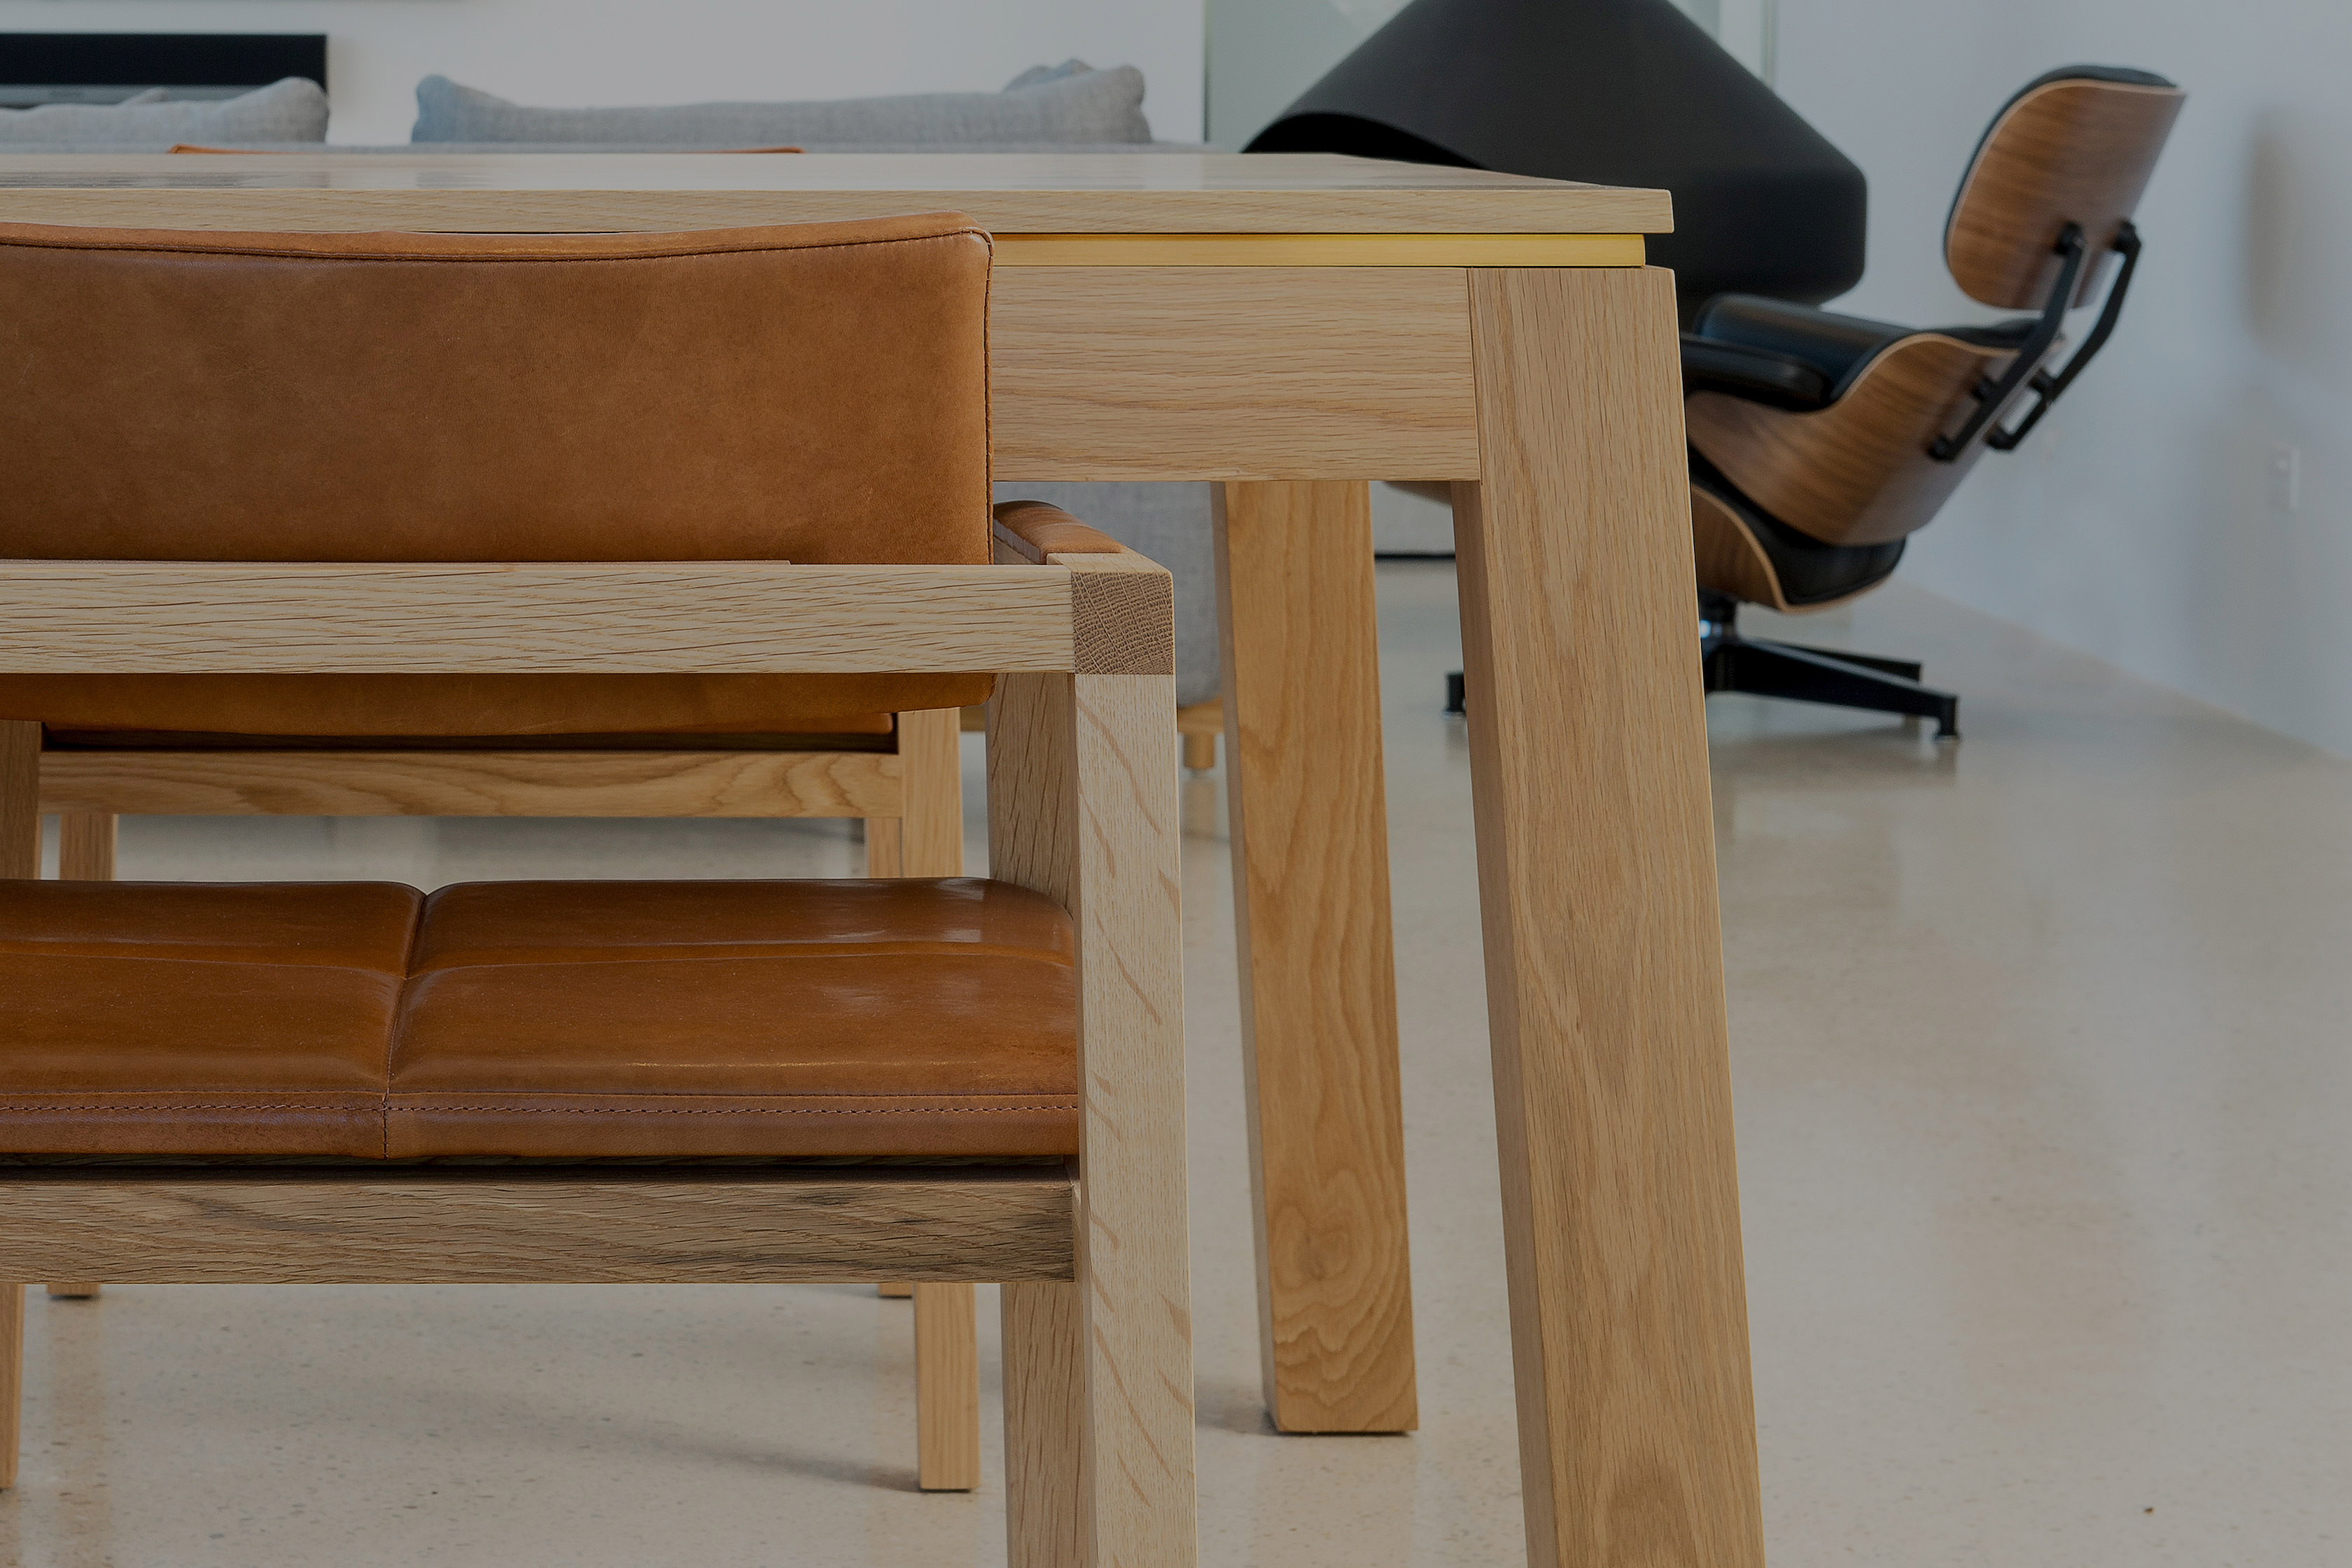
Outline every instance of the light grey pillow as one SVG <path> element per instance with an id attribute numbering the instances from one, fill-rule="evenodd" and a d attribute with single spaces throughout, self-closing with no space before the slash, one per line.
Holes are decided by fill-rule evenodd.
<path id="1" fill-rule="evenodd" d="M 520 105 L 434 74 L 420 81 L 413 142 L 590 142 L 715 147 L 854 142 L 938 145 L 961 142 L 1136 143 L 1152 140 L 1141 109 L 1146 82 L 1132 66 L 1098 70 L 1076 60 L 1025 71 L 1000 93 L 945 93 L 795 102 L 719 102 L 661 107 L 546 108 Z"/>
<path id="2" fill-rule="evenodd" d="M 152 90 L 121 103 L 109 105 L 48 104 L 27 110 L 0 110 L 0 143 L 77 143 L 94 145 L 144 142 L 324 142 L 330 108 L 324 90 L 307 79 L 289 78 L 232 99 L 210 100 L 167 100 L 161 90 Z"/>

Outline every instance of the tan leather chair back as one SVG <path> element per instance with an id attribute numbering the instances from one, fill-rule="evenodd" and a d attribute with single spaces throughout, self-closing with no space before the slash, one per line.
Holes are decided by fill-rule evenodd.
<path id="1" fill-rule="evenodd" d="M 984 563 L 991 558 L 986 332 L 990 238 L 958 215 L 822 225 L 617 237 L 191 233 L 0 225 L 0 447 L 9 457 L 0 503 L 0 557 L 373 561 L 785 559 L 799 563 Z"/>
<path id="2" fill-rule="evenodd" d="M 2058 240 L 2069 221 L 2082 226 L 2093 262 L 2083 269 L 2074 304 L 2085 304 L 2096 296 L 2121 224 L 2132 216 L 2187 95 L 2162 77 L 2120 68 L 2069 67 L 2037 79 L 2009 102 L 1988 129 L 1960 184 L 1948 220 L 1945 257 L 1953 278 L 1970 297 L 1990 307 L 2040 310 L 2059 275 Z"/>

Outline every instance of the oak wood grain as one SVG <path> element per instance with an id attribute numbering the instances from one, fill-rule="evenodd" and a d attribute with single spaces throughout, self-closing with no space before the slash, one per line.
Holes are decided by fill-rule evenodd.
<path id="1" fill-rule="evenodd" d="M 2094 300 L 2120 226 L 2135 210 L 2187 95 L 2179 89 L 2074 79 L 2044 84 L 2011 103 L 1988 132 L 1955 201 L 1945 237 L 1946 263 L 1961 289 L 1983 304 L 2008 309 L 2039 309 L 2058 279 L 2061 263 L 2054 248 L 2066 224 L 2079 224 L 2097 265 L 2086 267 L 2076 288 L 2075 303 Z"/>
<path id="2" fill-rule="evenodd" d="M 119 820 L 110 811 L 65 811 L 59 817 L 59 879 L 105 881 L 114 879 Z M 53 753 L 45 753 L 44 785 L 44 810 L 52 809 L 46 800 L 46 760 Z"/>
<path id="3" fill-rule="evenodd" d="M 916 1283 L 913 1288 L 918 1394 L 918 1484 L 922 1490 L 972 1490 L 980 1485 L 979 1374 L 976 1343 L 975 1287 L 968 1283 Z"/>
<path id="4" fill-rule="evenodd" d="M 0 668 L 16 673 L 337 673 L 913 672 L 1072 668 L 1069 574 L 1056 566 L 797 566 L 782 563 L 325 563 L 16 561 L 0 563 L 0 597 L 10 608 L 0 626 Z"/>
<path id="5" fill-rule="evenodd" d="M 898 877 L 904 874 L 903 824 L 898 816 L 868 817 L 865 823 L 866 862 L 866 875 L 871 878 Z"/>
<path id="6" fill-rule="evenodd" d="M 41 831 L 39 784 L 43 731 L 37 722 L 0 720 L 0 879 L 32 879 L 39 876 Z"/>
<path id="7" fill-rule="evenodd" d="M 1763 1557 L 1700 674 L 1692 642 L 1690 539 L 1672 275 L 1652 272 L 1490 271 L 1472 278 L 1486 466 L 1481 482 L 1454 489 L 1477 843 L 1529 1568 L 1626 1568 L 1652 1564 L 1761 1568 Z"/>
<path id="8" fill-rule="evenodd" d="M 1192 1446 L 1192 1384 L 1186 1215 L 1177 777 L 1165 754 L 1174 710 L 1171 675 L 1016 675 L 1001 679 L 990 709 L 989 759 L 992 873 L 1062 900 L 1076 922 L 1082 1085 L 1077 1344 L 1085 1409 L 1075 1468 L 1081 1479 L 1081 1561 L 1094 1567 L 1192 1564 L 1195 1555 Z M 1008 1443 L 1034 1447 L 1052 1441 L 1050 1434 L 1008 1432 Z"/>
<path id="9" fill-rule="evenodd" d="M 1959 425 L 1975 405 L 1970 392 L 1981 379 L 2000 374 L 2013 355 L 1972 345 L 1938 333 L 1920 333 L 1883 351 L 1840 398 L 1820 410 L 1794 413 L 1712 392 L 1694 393 L 1687 402 L 1690 443 L 1756 504 L 1772 516 L 1826 544 L 1865 544 L 1904 538 L 1930 521 L 1987 448 L 1979 438 L 1948 463 L 1935 460 L 1927 448 L 1940 434 Z"/>
<path id="10" fill-rule="evenodd" d="M 913 1286 L 919 1486 L 924 1490 L 970 1490 L 980 1482 L 979 1395 L 975 1287 L 969 1283 L 932 1283 Z M 900 816 L 892 825 L 896 864 L 887 874 L 915 877 L 959 877 L 963 873 L 963 830 L 959 709 L 900 712 L 895 717 L 902 798 Z M 877 822 L 868 819 L 869 856 Z"/>
<path id="11" fill-rule="evenodd" d="M 958 211 L 1002 233 L 1633 234 L 1667 232 L 1673 220 L 1667 192 L 1570 184 L 1488 172 L 1316 154 L 1235 154 L 1179 153 L 807 154 L 780 159 L 690 153 L 618 154 L 339 153 L 324 151 L 266 158 L 197 155 L 0 153 L 0 221 L 199 228 L 584 232 L 684 229 Z"/>
<path id="12" fill-rule="evenodd" d="M 901 806 L 903 845 L 900 875 L 911 877 L 961 877 L 965 869 L 959 709 L 903 712 L 897 716 Z"/>
<path id="13" fill-rule="evenodd" d="M 1011 480 L 1282 479 L 1475 475 L 1477 459 L 1464 283 L 1458 269 L 1396 269 L 1052 268 L 1003 269 L 992 278 L 991 300 L 992 430 L 997 478 Z"/>
<path id="14" fill-rule="evenodd" d="M 1085 1461 L 1081 1323 L 1077 1285 L 1043 1282 L 1008 1282 L 1002 1290 L 1008 1568 L 1083 1568 L 1086 1559 L 1082 1502 Z"/>
<path id="15" fill-rule="evenodd" d="M 0 1258 L 14 1278 L 186 1283 L 666 1282 L 848 1281 L 885 1275 L 922 1282 L 1071 1277 L 1073 1204 L 1066 1176 L 1053 1168 L 840 1169 L 769 1173 L 600 1171 L 592 1173 L 497 1174 L 457 1171 L 170 1172 L 61 1168 L 0 1174 Z"/>
<path id="16" fill-rule="evenodd" d="M 520 816 L 840 817 L 899 812 L 900 759 L 883 752 L 485 751 L 48 751 L 42 761 L 42 809 L 69 814 Z"/>
<path id="17" fill-rule="evenodd" d="M 1280 1430 L 1297 1432 L 1411 1431 L 1417 1415 L 1369 489 L 1360 482 L 1226 484 L 1215 495 L 1229 813 L 1256 1221 L 1262 1364 L 1267 1406 Z"/>

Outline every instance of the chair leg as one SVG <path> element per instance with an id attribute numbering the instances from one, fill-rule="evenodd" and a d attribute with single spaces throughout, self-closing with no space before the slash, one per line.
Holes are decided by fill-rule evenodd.
<path id="1" fill-rule="evenodd" d="M 1026 1321 L 1037 1287 L 1007 1287 L 1007 1442 L 1025 1456 L 1013 1462 L 1025 1500 L 1007 1512 L 1012 1562 L 1024 1568 L 1073 1562 L 1085 1568 L 1190 1568 L 1197 1563 L 1190 1290 L 1187 1266 L 1178 775 L 1167 763 L 1173 676 L 1079 674 L 1002 676 L 989 712 L 991 874 L 1058 900 L 1075 917 L 1079 1000 L 1080 1167 L 1075 1285 L 1056 1287 L 1069 1302 L 1066 1325 L 1052 1332 Z M 1017 1391 L 1044 1378 L 1055 1406 L 1055 1377 L 1075 1380 L 1083 1415 L 1056 1421 L 1024 1412 Z M 1076 1555 L 1056 1557 L 1066 1539 L 1050 1505 L 1063 1483 L 1042 1470 L 1076 1478 Z"/>
<path id="2" fill-rule="evenodd" d="M 979 1485 L 979 1407 L 975 1286 L 966 1283 L 913 1285 L 917 1384 L 919 1485 L 925 1490 L 971 1490 Z M 958 877 L 964 873 L 960 710 L 906 711 L 897 716 L 901 785 L 898 874 L 909 877 Z"/>
<path id="3" fill-rule="evenodd" d="M 118 817 L 112 814 L 68 813 L 59 818 L 60 834 L 59 879 L 65 880 L 110 881 L 115 877 Z"/>
<path id="4" fill-rule="evenodd" d="M 0 1489 L 13 1488 L 16 1482 L 21 1444 L 23 1331 L 26 1289 L 22 1284 L 0 1284 Z"/>
<path id="5" fill-rule="evenodd" d="M 118 819 L 113 814 L 68 813 L 59 817 L 59 879 L 105 881 L 114 879 Z M 96 1281 L 52 1281 L 47 1287 L 47 1297 L 54 1300 L 89 1300 L 100 1296 L 102 1285 Z"/>
<path id="6" fill-rule="evenodd" d="M 1082 1346 L 1076 1285 L 1057 1282 L 1007 1283 L 1003 1289 L 1003 1342 L 1008 1557 L 1010 1568 L 1079 1568 L 1084 1562 L 1081 1525 L 1083 1483 Z"/>
<path id="7" fill-rule="evenodd" d="M 913 1287 L 918 1396 L 919 1487 L 927 1491 L 975 1489 L 979 1484 L 979 1400 L 976 1331 L 976 1287 L 968 1283 L 919 1283 Z"/>
<path id="8" fill-rule="evenodd" d="M 0 721 L 0 879 L 37 879 L 39 875 L 40 847 L 39 775 L 42 728 L 37 721 Z"/>

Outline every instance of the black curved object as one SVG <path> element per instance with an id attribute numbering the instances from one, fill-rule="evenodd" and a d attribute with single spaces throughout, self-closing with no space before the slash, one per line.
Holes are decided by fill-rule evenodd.
<path id="1" fill-rule="evenodd" d="M 1650 239 L 1650 259 L 1675 269 L 1685 322 L 1709 297 L 1730 290 L 1814 304 L 1848 290 L 1864 273 L 1866 186 L 1862 172 L 1667 0 L 1415 0 L 1318 82 L 1250 143 L 1248 152 L 1330 152 L 1613 184 L 1667 188 L 1675 197 L 1675 233 Z"/>

